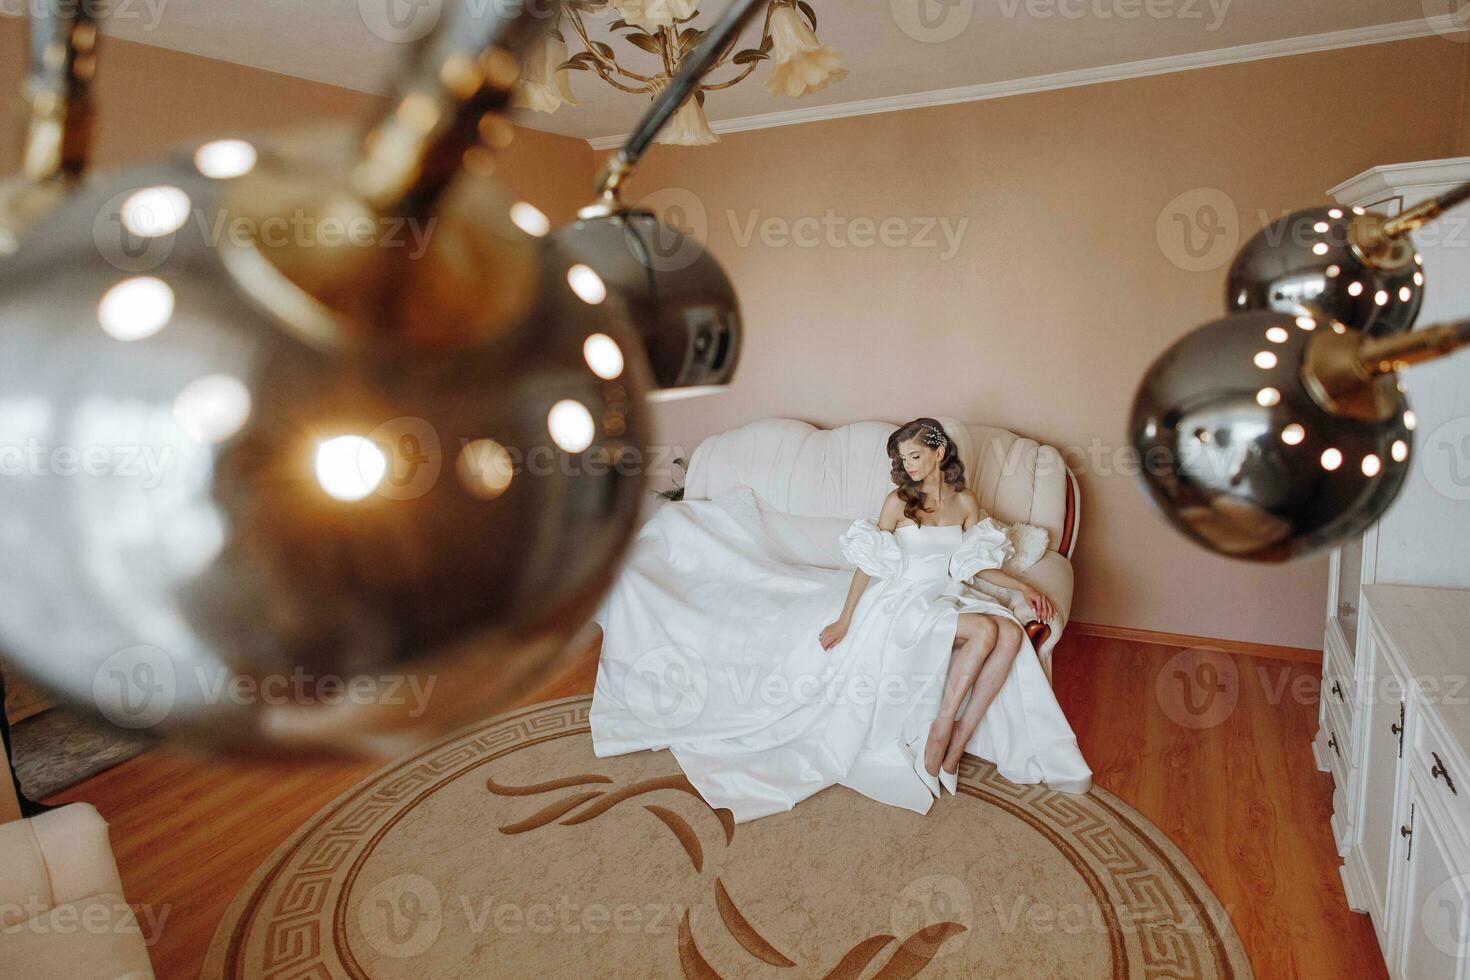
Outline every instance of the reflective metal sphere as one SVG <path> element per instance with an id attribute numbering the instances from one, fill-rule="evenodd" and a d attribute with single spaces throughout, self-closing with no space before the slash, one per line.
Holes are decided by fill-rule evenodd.
<path id="1" fill-rule="evenodd" d="M 556 233 L 555 240 L 572 258 L 596 271 L 609 288 L 610 300 L 640 336 L 647 351 L 659 397 L 669 397 L 702 391 L 731 382 L 740 354 L 742 328 L 736 292 L 723 269 L 700 241 L 666 225 L 646 210 L 615 210 L 607 214 L 585 215 Z"/>
<path id="2" fill-rule="evenodd" d="M 1412 328 L 1423 300 L 1425 282 L 1421 261 L 1407 237 L 1380 242 L 1380 248 L 1366 251 L 1353 243 L 1376 240 L 1372 233 L 1385 219 L 1357 208 L 1325 207 L 1294 212 L 1256 233 L 1238 253 L 1227 276 L 1226 312 L 1272 310 L 1293 315 L 1304 312 L 1339 321 L 1370 336 L 1387 336 Z"/>
<path id="3" fill-rule="evenodd" d="M 1280 561 L 1326 547 L 1369 526 L 1394 500 L 1407 473 L 1412 446 L 1413 417 L 1401 392 L 1388 381 L 1391 415 L 1381 423 L 1332 414 L 1319 405 L 1302 380 L 1302 365 L 1308 345 L 1319 331 L 1348 329 L 1320 319 L 1254 311 L 1205 324 L 1175 343 L 1154 362 L 1140 384 L 1132 409 L 1129 438 L 1139 454 L 1147 492 L 1169 522 L 1200 545 L 1224 555 L 1258 561 Z"/>
<path id="4" fill-rule="evenodd" d="M 221 142 L 148 167 L 97 177 L 38 221 L 0 268 L 0 534 L 8 559 L 0 570 L 0 655 L 57 695 L 123 725 L 236 749 L 323 748 L 393 753 L 441 729 L 498 710 L 546 676 L 597 604 L 634 529 L 642 495 L 648 377 L 639 342 L 607 303 L 593 301 L 556 245 L 525 235 L 504 219 L 510 207 L 484 179 L 461 173 L 436 229 L 376 227 L 362 248 L 397 250 L 390 264 L 444 293 L 437 307 L 467 310 L 465 321 L 430 323 L 403 312 L 418 334 L 408 339 L 363 328 L 284 328 L 275 304 L 229 273 L 221 254 L 261 235 L 260 214 L 227 210 L 225 190 L 259 159 L 289 170 L 270 148 Z M 327 215 L 287 211 L 273 233 L 313 261 L 331 256 Z M 476 284 L 477 298 L 445 285 Z M 351 133 L 335 134 L 350 160 Z M 369 282 L 374 297 L 402 295 Z"/>

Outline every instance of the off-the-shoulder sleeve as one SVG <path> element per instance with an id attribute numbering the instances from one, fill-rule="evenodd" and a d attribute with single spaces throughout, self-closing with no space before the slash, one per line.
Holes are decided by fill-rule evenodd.
<path id="1" fill-rule="evenodd" d="M 894 578 L 902 569 L 902 552 L 893 534 L 878 528 L 876 521 L 870 518 L 862 518 L 854 521 L 840 537 L 839 542 L 843 554 L 848 560 L 871 576 L 883 579 Z"/>
<path id="2" fill-rule="evenodd" d="M 986 517 L 965 531 L 962 536 L 961 543 L 952 556 L 949 567 L 949 574 L 955 581 L 964 582 L 983 570 L 1001 568 L 1015 553 L 1014 546 L 1004 527 L 991 518 Z"/>

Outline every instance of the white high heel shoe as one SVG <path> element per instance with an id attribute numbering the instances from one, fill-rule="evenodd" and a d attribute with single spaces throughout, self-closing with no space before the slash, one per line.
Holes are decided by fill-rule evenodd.
<path id="1" fill-rule="evenodd" d="M 912 746 L 915 771 L 934 797 L 938 799 L 941 795 L 941 783 L 940 778 L 929 773 L 924 765 L 924 761 L 929 736 L 927 728 L 924 736 L 917 741 L 916 747 Z"/>
<path id="2" fill-rule="evenodd" d="M 949 790 L 951 795 L 955 795 L 957 790 L 957 770 L 953 773 L 948 772 L 943 766 L 942 761 L 941 764 L 938 780 L 943 787 Z"/>

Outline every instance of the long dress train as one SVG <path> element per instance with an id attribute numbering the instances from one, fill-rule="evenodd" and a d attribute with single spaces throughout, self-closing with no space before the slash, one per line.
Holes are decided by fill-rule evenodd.
<path id="1" fill-rule="evenodd" d="M 737 823 L 782 811 L 829 785 L 842 784 L 881 802 L 926 813 L 939 787 L 922 767 L 927 731 L 938 710 L 960 612 L 980 612 L 1020 622 L 1006 605 L 966 583 L 981 570 L 1000 567 L 1013 552 L 1004 528 L 988 517 L 971 527 L 902 525 L 890 533 L 870 519 L 854 520 L 840 536 L 842 554 L 872 577 L 843 640 L 823 651 L 817 636 L 841 611 L 851 572 L 780 563 L 756 535 L 711 501 L 691 501 L 665 507 L 643 528 L 596 617 L 605 635 L 590 716 L 595 753 L 600 757 L 666 747 L 710 806 L 730 808 Z M 1064 792 L 1087 792 L 1092 776 L 1028 638 L 1003 684 L 965 750 L 995 763 L 1001 775 L 1017 783 L 1042 783 Z M 954 777 L 940 773 L 952 791 Z"/>

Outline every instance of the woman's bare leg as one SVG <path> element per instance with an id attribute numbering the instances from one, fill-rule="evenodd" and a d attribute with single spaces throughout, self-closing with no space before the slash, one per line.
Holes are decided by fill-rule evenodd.
<path id="1" fill-rule="evenodd" d="M 998 625 L 995 619 L 976 613 L 962 613 L 958 616 L 954 649 L 951 656 L 938 713 L 931 725 L 926 746 L 924 763 L 927 771 L 936 776 L 949 743 L 961 702 L 966 694 L 975 684 L 984 662 L 996 644 Z"/>
<path id="2" fill-rule="evenodd" d="M 957 725 L 954 729 L 943 762 L 946 772 L 956 772 L 965 746 L 977 728 L 986 710 L 993 701 L 1004 682 L 1018 653 L 1024 634 L 1021 627 L 1014 621 L 997 617 L 983 616 L 996 624 L 997 637 L 991 655 L 986 658 L 972 689 L 967 703 Z"/>

